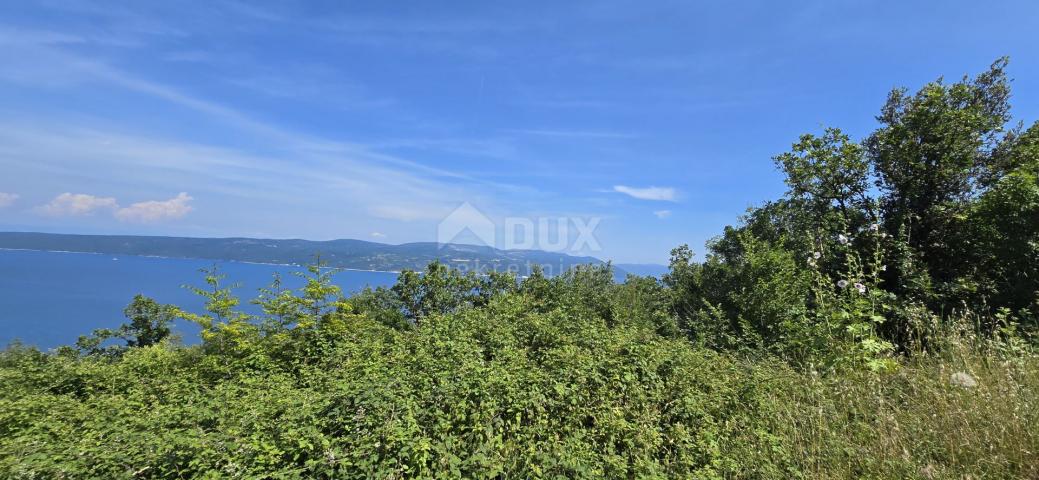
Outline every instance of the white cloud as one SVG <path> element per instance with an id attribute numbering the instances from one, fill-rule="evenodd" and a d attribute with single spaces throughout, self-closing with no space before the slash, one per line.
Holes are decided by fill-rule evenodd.
<path id="1" fill-rule="evenodd" d="M 37 208 L 37 211 L 50 216 L 70 216 L 91 215 L 96 211 L 102 209 L 117 209 L 118 205 L 115 199 L 111 197 L 99 197 L 87 194 L 75 194 L 67 192 L 59 195 L 48 203 Z"/>
<path id="2" fill-rule="evenodd" d="M 385 238 L 386 236 L 386 234 L 379 232 L 371 232 L 370 235 L 371 237 L 376 238 Z"/>
<path id="3" fill-rule="evenodd" d="M 622 185 L 617 185 L 612 188 L 616 192 L 625 194 L 637 199 L 663 201 L 674 201 L 676 194 L 675 189 L 670 187 L 657 187 L 653 186 L 642 188 L 631 187 Z"/>
<path id="4" fill-rule="evenodd" d="M 131 204 L 130 206 L 121 208 L 114 197 L 102 197 L 86 194 L 75 194 L 66 192 L 57 196 L 47 204 L 37 207 L 36 212 L 51 216 L 78 216 L 91 215 L 100 210 L 110 210 L 116 218 L 121 221 L 144 223 L 149 223 L 165 219 L 175 219 L 183 217 L 193 209 L 189 204 L 193 198 L 183 191 L 172 199 L 161 201 L 148 201 Z"/>
<path id="5" fill-rule="evenodd" d="M 174 198 L 162 201 L 148 201 L 135 203 L 127 207 L 118 209 L 115 213 L 115 217 L 121 221 L 141 223 L 151 223 L 166 219 L 180 219 L 194 209 L 188 204 L 193 198 L 185 192 L 181 192 Z"/>
<path id="6" fill-rule="evenodd" d="M 661 219 L 665 219 L 671 216 L 672 212 L 671 210 L 658 210 L 653 212 L 653 213 L 657 218 Z"/>
<path id="7" fill-rule="evenodd" d="M 0 192 L 0 209 L 11 205 L 19 198 L 19 194 Z"/>

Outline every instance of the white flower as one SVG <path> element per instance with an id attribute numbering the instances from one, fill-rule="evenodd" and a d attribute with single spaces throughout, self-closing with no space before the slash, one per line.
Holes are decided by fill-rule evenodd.
<path id="1" fill-rule="evenodd" d="M 842 280 L 844 279 L 837 281 L 837 286 L 842 289 L 847 287 L 849 283 L 847 280 Z"/>
<path id="2" fill-rule="evenodd" d="M 817 252 L 813 252 L 812 257 L 812 258 L 817 259 L 821 258 L 821 252 L 815 251 Z"/>
<path id="3" fill-rule="evenodd" d="M 839 234 L 841 235 L 838 235 L 838 241 L 842 244 L 848 244 L 849 242 L 849 240 L 847 236 L 843 234 Z"/>
<path id="4" fill-rule="evenodd" d="M 864 294 L 866 291 L 866 286 L 861 283 L 857 282 L 853 285 L 860 294 Z"/>
<path id="5" fill-rule="evenodd" d="M 879 225 L 876 223 L 874 223 L 869 226 L 869 230 L 873 232 L 875 232 L 879 231 Z"/>
<path id="6" fill-rule="evenodd" d="M 887 266 L 885 265 L 881 265 L 879 268 L 880 271 L 887 271 Z"/>
<path id="7" fill-rule="evenodd" d="M 978 383 L 972 376 L 965 372 L 955 372 L 950 377 L 950 383 L 957 386 L 965 388 L 972 388 L 977 387 Z"/>

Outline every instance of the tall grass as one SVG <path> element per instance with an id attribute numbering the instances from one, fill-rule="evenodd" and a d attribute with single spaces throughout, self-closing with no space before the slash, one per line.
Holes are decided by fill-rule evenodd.
<path id="1" fill-rule="evenodd" d="M 769 410 L 762 412 L 762 421 L 781 449 L 758 449 L 763 453 L 756 464 L 770 466 L 788 463 L 793 471 L 808 478 L 1039 478 L 1039 357 L 1009 345 L 959 333 L 945 337 L 938 353 L 919 353 L 905 360 L 895 373 L 849 372 L 823 377 L 778 369 Z M 751 461 L 731 473 L 736 477 L 770 475 Z M 977 382 L 973 387 L 962 386 L 951 377 L 964 372 Z"/>

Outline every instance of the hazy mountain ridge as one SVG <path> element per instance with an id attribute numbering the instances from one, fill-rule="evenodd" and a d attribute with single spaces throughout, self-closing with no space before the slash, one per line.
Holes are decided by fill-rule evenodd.
<path id="1" fill-rule="evenodd" d="M 613 263 L 614 270 L 622 271 L 631 274 L 641 276 L 651 276 L 660 278 L 669 272 L 669 266 L 657 264 L 647 264 Z"/>
<path id="2" fill-rule="evenodd" d="M 528 274 L 532 265 L 542 265 L 548 274 L 555 274 L 577 265 L 605 263 L 599 258 L 533 250 L 501 250 L 484 246 L 420 242 L 395 245 L 351 239 L 316 241 L 295 239 L 212 238 L 149 236 L 60 234 L 27 232 L 0 232 L 0 248 L 65 251 L 127 255 L 142 255 L 298 265 L 312 263 L 317 255 L 330 266 L 350 269 L 393 271 L 405 269 L 421 270 L 431 261 L 438 260 L 459 269 L 504 270 L 511 268 L 522 276 Z M 615 273 L 620 279 L 628 272 L 624 269 L 615 267 Z"/>

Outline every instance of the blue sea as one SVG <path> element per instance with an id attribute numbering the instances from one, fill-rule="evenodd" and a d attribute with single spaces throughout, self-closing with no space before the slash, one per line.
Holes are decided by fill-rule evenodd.
<path id="1" fill-rule="evenodd" d="M 15 340 L 45 349 L 74 343 L 79 335 L 90 333 L 93 329 L 116 327 L 126 321 L 121 312 L 137 293 L 151 297 L 162 303 L 171 303 L 191 311 L 201 312 L 203 301 L 187 289 L 184 285 L 205 286 L 201 269 L 216 266 L 220 272 L 227 275 L 225 282 L 241 284 L 234 292 L 241 298 L 244 310 L 256 313 L 258 308 L 248 304 L 248 300 L 256 297 L 259 288 L 270 285 L 275 273 L 281 273 L 284 287 L 298 288 L 303 282 L 290 273 L 300 271 L 301 267 L 206 260 L 81 253 L 12 250 L 0 250 L 0 348 Z M 346 270 L 335 274 L 335 283 L 348 293 L 357 291 L 368 285 L 375 287 L 393 285 L 397 273 Z M 174 330 L 189 344 L 197 341 L 197 328 L 185 322 L 175 325 Z"/>

